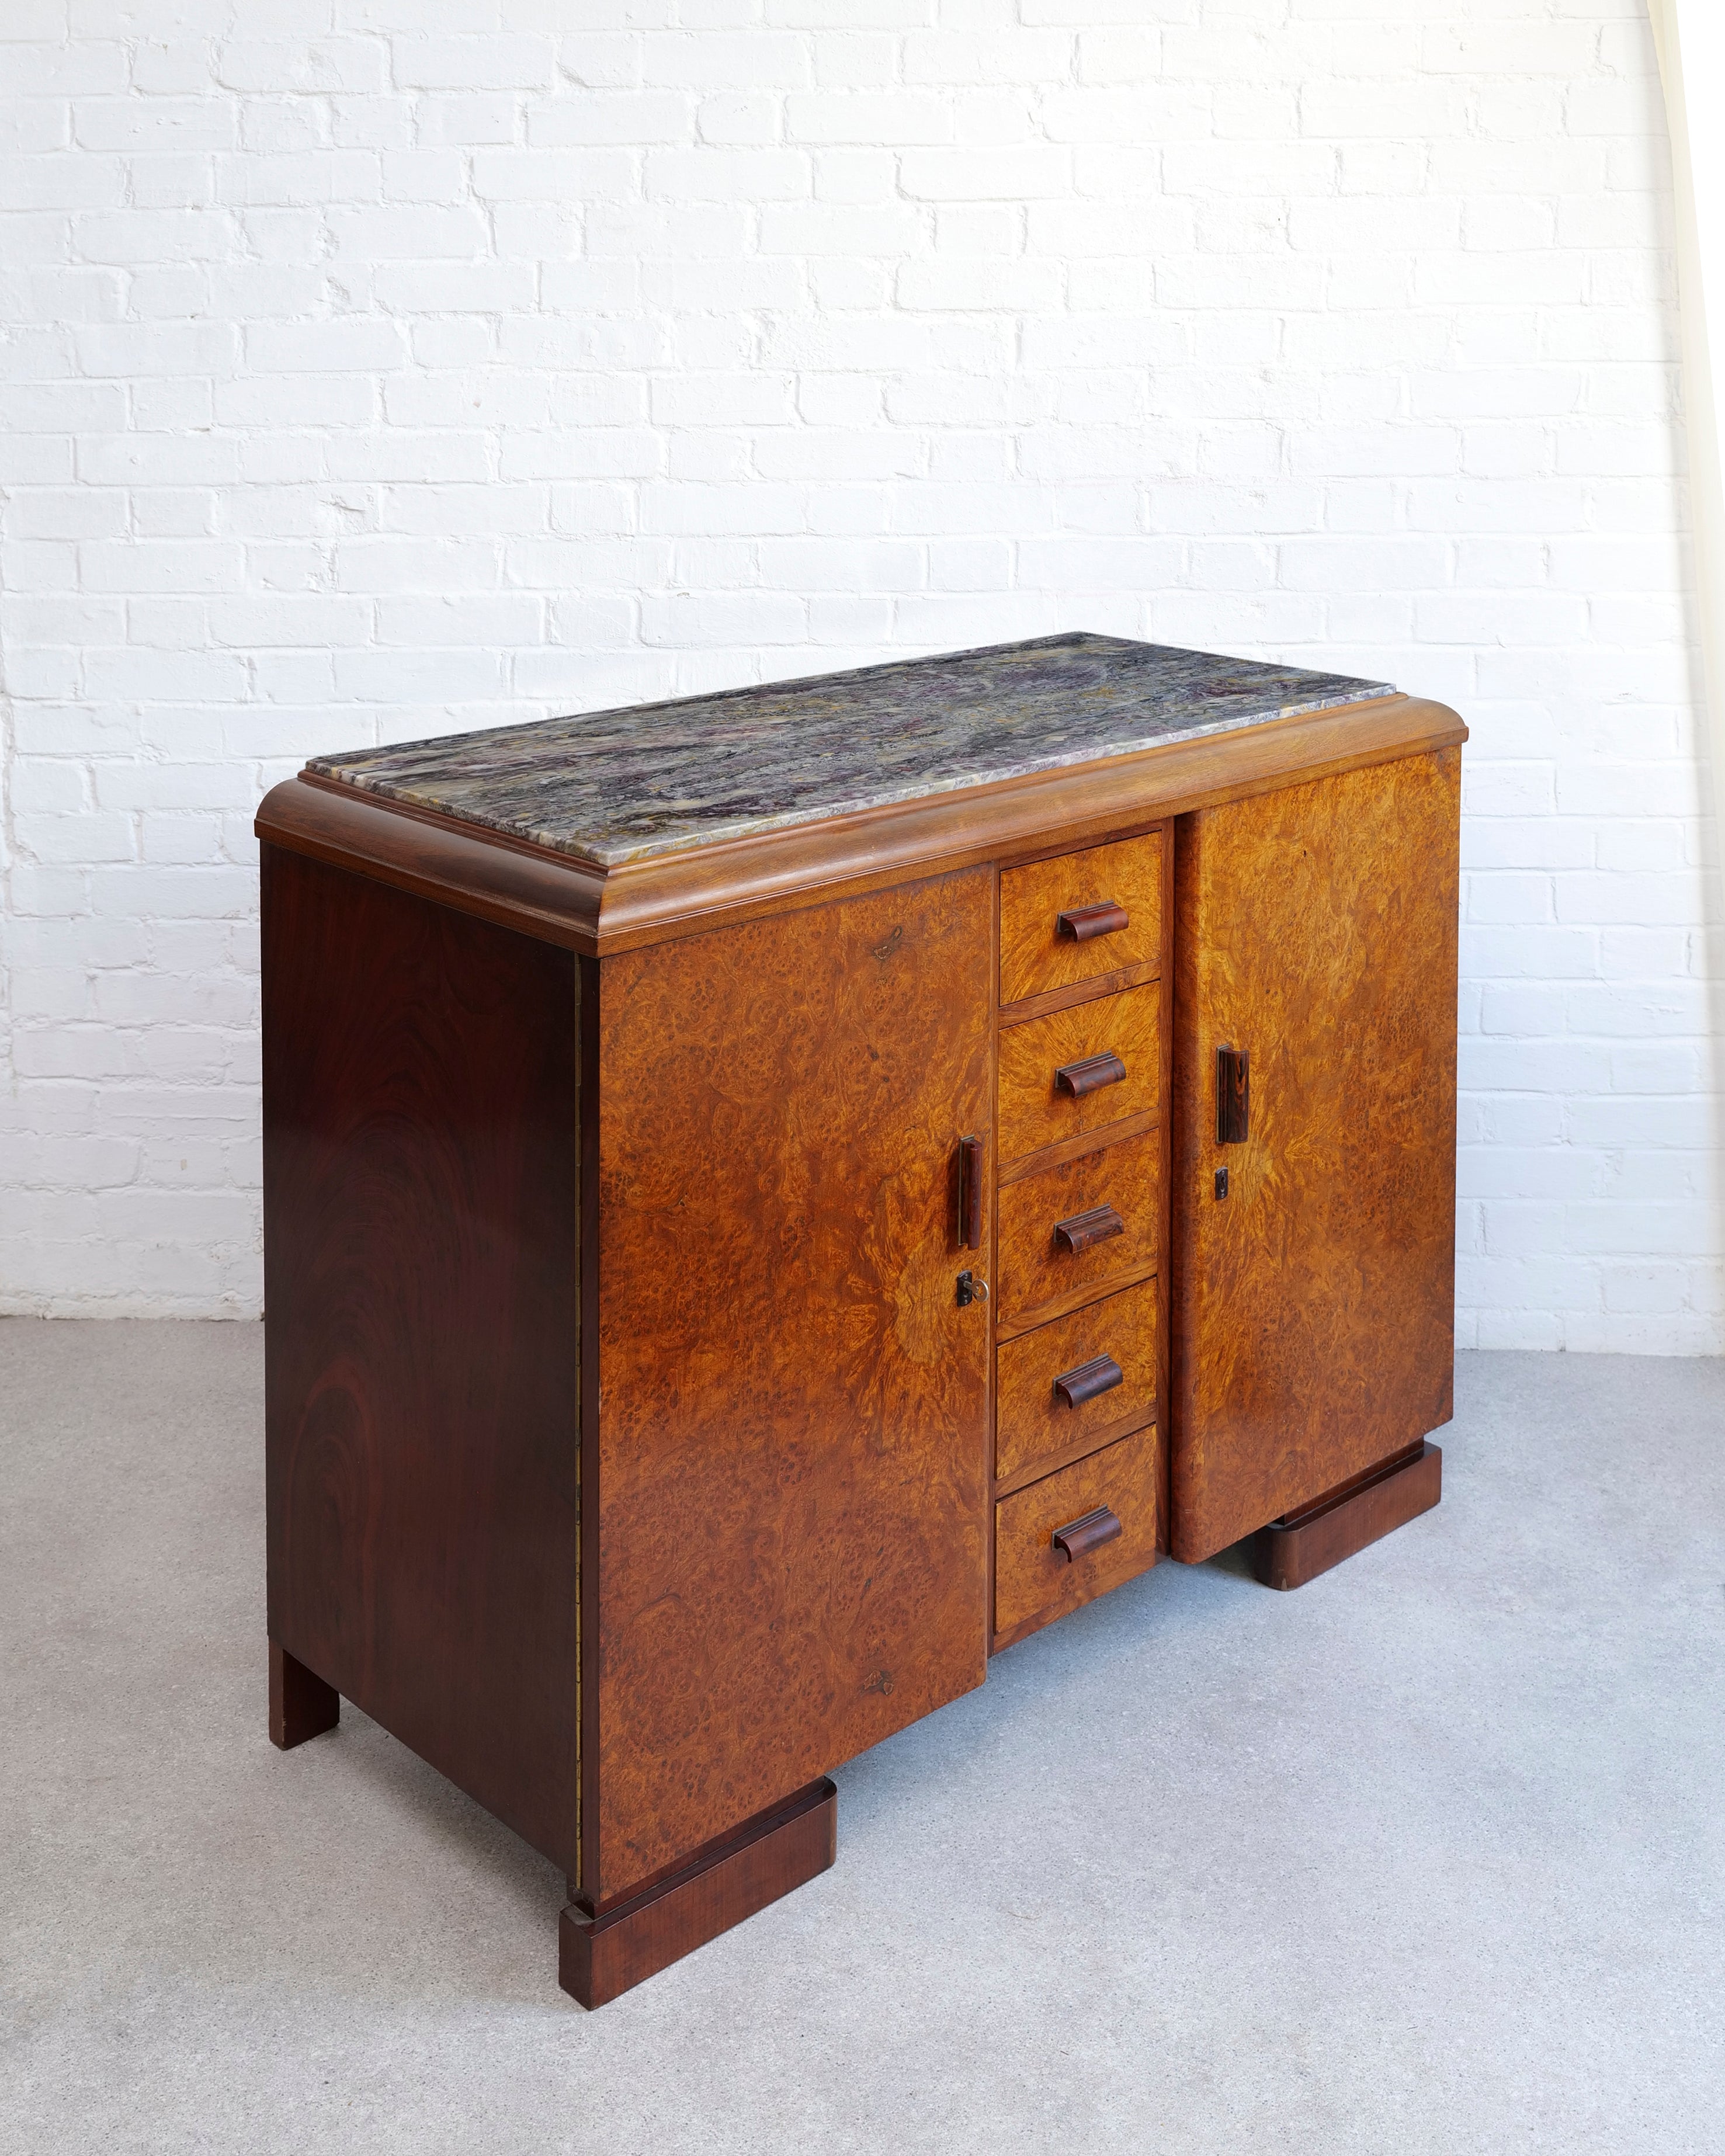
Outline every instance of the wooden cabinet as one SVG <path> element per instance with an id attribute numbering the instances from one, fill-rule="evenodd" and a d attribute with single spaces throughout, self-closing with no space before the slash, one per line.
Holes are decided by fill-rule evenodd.
<path id="1" fill-rule="evenodd" d="M 1455 715 L 1372 684 L 1069 637 L 662 707 L 320 760 L 263 804 L 270 1722 L 283 1746 L 331 1727 L 346 1694 L 566 1870 L 562 1981 L 587 2005 L 610 1998 L 834 1861 L 834 1767 L 983 1681 L 989 1656 L 1149 1568 L 1252 1536 L 1261 1577 L 1291 1585 L 1434 1502 L 1450 1359 L 1457 762 Z"/>

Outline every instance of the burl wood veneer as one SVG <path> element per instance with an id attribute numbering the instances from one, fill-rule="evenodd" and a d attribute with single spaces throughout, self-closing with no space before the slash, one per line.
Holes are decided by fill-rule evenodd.
<path id="1" fill-rule="evenodd" d="M 997 1349 L 995 1472 L 999 1485 L 1014 1485 L 1040 1467 L 1044 1471 L 1093 1450 L 1154 1418 L 1161 1363 L 1157 1282 L 1147 1281 L 1090 1302 L 1065 1317 L 1004 1342 Z"/>
<path id="2" fill-rule="evenodd" d="M 593 1619 L 600 1644 L 585 1892 L 598 1905 L 983 1680 L 986 1642 L 976 1620 L 986 1577 L 988 1328 L 985 1305 L 957 1306 L 953 1282 L 963 1262 L 951 1178 L 955 1138 L 988 1123 L 993 888 L 986 871 L 972 870 L 626 954 L 603 969 L 600 993 L 599 1392 L 594 1506 L 601 1554 Z"/>
<path id="3" fill-rule="evenodd" d="M 285 1748 L 335 1729 L 347 1696 L 564 1870 L 561 1981 L 597 2006 L 811 1878 L 834 1860 L 834 1767 L 984 1679 L 988 1658 L 1173 1555 L 1191 1562 L 1245 1535 L 1271 1584 L 1295 1586 L 1437 1501 L 1435 1427 L 1450 1412 L 1458 719 L 1384 685 L 1078 635 L 697 700 L 321 759 L 263 803 L 270 1736 Z"/>
<path id="4" fill-rule="evenodd" d="M 1156 971 L 1160 960 L 1163 875 L 1160 839 L 1091 847 L 1005 871 L 1000 880 L 1000 998 L 1008 1006 L 1085 983 L 1097 985 L 1123 969 Z"/>
<path id="5" fill-rule="evenodd" d="M 1450 749 L 1279 791 L 1185 819 L 1177 847 L 1178 946 L 1174 1203 L 1175 1268 L 1183 1285 L 1173 1313 L 1173 1552 L 1198 1561 L 1370 1467 L 1451 1415 L 1459 750 Z M 1248 1054 L 1249 1134 L 1240 1142 L 1219 1139 L 1214 1091 L 1217 1050 L 1229 1045 Z M 1229 1197 L 1214 1198 L 1214 1173 L 1226 1168 Z"/>
<path id="6" fill-rule="evenodd" d="M 997 1266 L 999 1321 L 1015 1328 L 1059 1315 L 1109 1287 L 1154 1270 L 1163 1244 L 1161 1132 L 1153 1126 L 1111 1144 L 1103 1144 L 1006 1183 L 1000 1192 Z"/>
<path id="7" fill-rule="evenodd" d="M 1096 1597 L 1149 1568 L 1158 1553 L 1159 1435 L 1153 1424 L 1002 1499 L 998 1507 L 994 1620 L 997 1647 L 1010 1644 L 1024 1633 Z M 1104 1531 L 1081 1556 L 1056 1546 L 1062 1527 L 1104 1514 Z"/>
<path id="8" fill-rule="evenodd" d="M 1084 1134 L 1098 1132 L 1132 1116 L 1154 1116 L 1161 1106 L 1163 997 L 1153 980 L 1130 992 L 1097 998 L 1001 1029 L 999 1052 L 998 1133 L 1003 1158 L 1008 1159 Z"/>

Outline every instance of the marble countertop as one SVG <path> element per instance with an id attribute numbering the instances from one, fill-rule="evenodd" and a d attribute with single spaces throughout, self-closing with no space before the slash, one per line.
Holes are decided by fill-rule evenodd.
<path id="1" fill-rule="evenodd" d="M 1393 685 L 1081 632 L 967 652 L 311 759 L 311 773 L 509 834 L 603 868 L 793 824 L 1127 753 L 1395 693 Z"/>

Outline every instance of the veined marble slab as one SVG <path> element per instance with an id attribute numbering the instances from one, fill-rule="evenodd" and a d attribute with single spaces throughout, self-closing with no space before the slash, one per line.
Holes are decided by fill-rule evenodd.
<path id="1" fill-rule="evenodd" d="M 311 772 L 539 844 L 601 867 L 875 807 L 1118 755 L 1395 693 L 1391 684 L 1076 632 L 967 652 L 311 759 Z"/>

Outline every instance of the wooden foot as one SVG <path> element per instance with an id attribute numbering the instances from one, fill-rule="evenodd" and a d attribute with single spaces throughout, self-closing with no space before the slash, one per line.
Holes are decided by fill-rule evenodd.
<path id="1" fill-rule="evenodd" d="M 1441 1479 L 1440 1449 L 1423 1441 L 1258 1532 L 1251 1539 L 1254 1574 L 1261 1584 L 1282 1590 L 1298 1587 L 1440 1502 Z"/>
<path id="2" fill-rule="evenodd" d="M 662 1882 L 595 1917 L 571 1902 L 561 1914 L 559 1979 L 562 1987 L 588 2009 L 598 2007 L 643 1981 L 832 1866 L 836 1851 L 836 1789 L 824 1778 L 742 1828 L 716 1851 Z"/>
<path id="3" fill-rule="evenodd" d="M 286 1751 L 338 1724 L 341 1698 L 337 1691 L 271 1640 L 270 1643 L 270 1686 L 269 1731 L 271 1743 Z"/>

